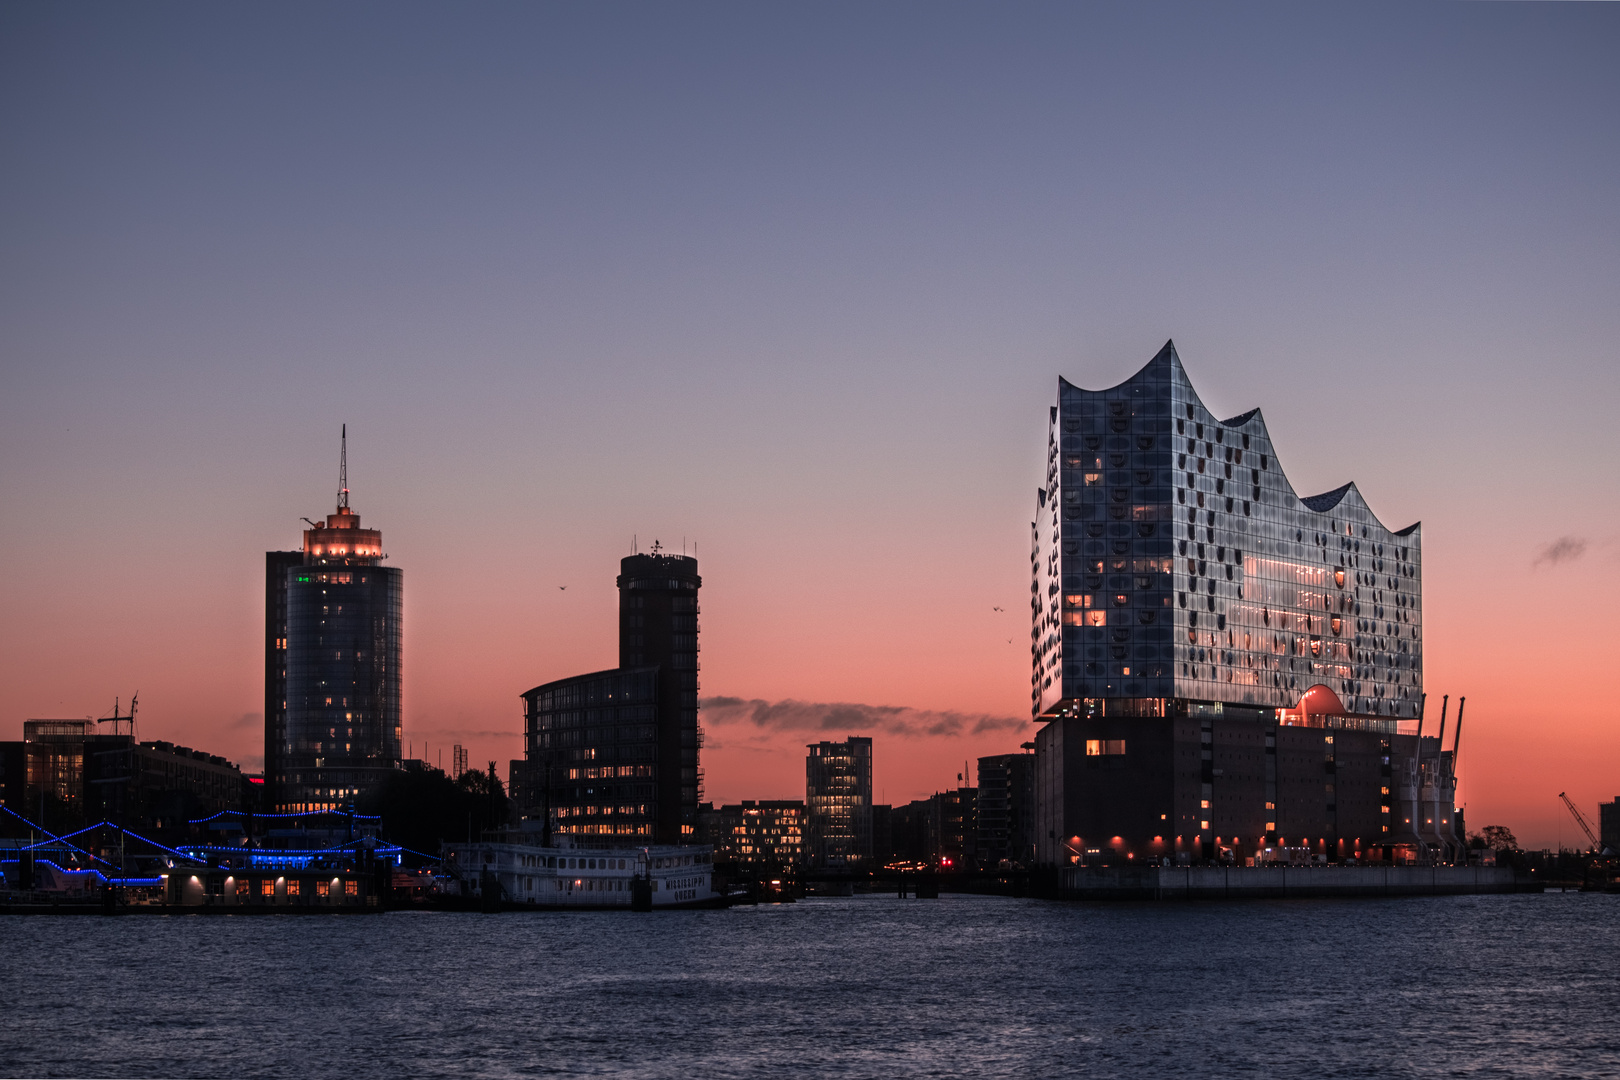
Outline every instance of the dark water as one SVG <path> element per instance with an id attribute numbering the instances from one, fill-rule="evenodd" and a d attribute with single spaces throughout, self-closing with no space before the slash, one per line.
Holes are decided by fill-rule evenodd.
<path id="1" fill-rule="evenodd" d="M 461 1076 L 604 1075 L 648 1077 L 1167 1076 L 1203 1077 L 1620 1076 L 1620 896 L 1570 895 L 1139 905 L 1081 905 L 951 896 L 935 902 L 871 897 L 714 912 L 648 914 L 391 914 L 378 917 L 0 918 L 0 1073 L 9 1076 Z"/>

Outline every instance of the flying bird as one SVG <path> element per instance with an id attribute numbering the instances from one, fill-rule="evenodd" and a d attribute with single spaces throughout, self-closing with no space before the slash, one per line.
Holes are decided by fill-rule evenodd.
<path id="1" fill-rule="evenodd" d="M 1005 609 L 998 606 L 994 606 L 992 611 L 1001 612 Z"/>
<path id="2" fill-rule="evenodd" d="M 566 590 L 567 586 L 565 585 L 562 585 L 558 586 L 559 590 Z"/>

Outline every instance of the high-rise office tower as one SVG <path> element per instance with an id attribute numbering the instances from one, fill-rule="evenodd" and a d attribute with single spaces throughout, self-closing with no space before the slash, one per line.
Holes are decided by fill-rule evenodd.
<path id="1" fill-rule="evenodd" d="M 843 742 L 823 742 L 809 745 L 806 763 L 806 855 L 812 868 L 866 868 L 873 859 L 872 814 L 872 738 L 851 736 Z"/>
<path id="2" fill-rule="evenodd" d="M 1205 408 L 1170 343 L 1142 369 L 1115 388 L 1088 392 L 1061 379 L 1048 418 L 1045 483 L 1038 491 L 1032 553 L 1032 710 L 1037 723 L 1037 842 L 1045 863 L 1101 858 L 1248 859 L 1284 848 L 1334 859 L 1453 843 L 1451 811 L 1403 809 L 1401 789 L 1449 790 L 1451 761 L 1435 739 L 1416 740 L 1423 705 L 1421 532 L 1417 524 L 1393 531 L 1379 521 L 1352 483 L 1315 496 L 1299 496 L 1286 478 L 1258 408 L 1222 421 Z M 1322 438 L 1349 450 L 1359 430 L 1349 421 L 1322 427 Z"/>
<path id="3" fill-rule="evenodd" d="M 698 596 L 701 582 L 694 557 L 661 553 L 656 546 L 653 553 L 624 557 L 619 572 L 619 667 L 544 684 L 525 693 L 525 760 L 513 763 L 514 792 L 526 816 L 543 820 L 549 829 L 582 837 L 640 837 L 662 844 L 689 841 L 695 832 L 701 787 L 698 715 Z"/>
<path id="4" fill-rule="evenodd" d="M 266 553 L 266 781 L 274 807 L 285 813 L 349 806 L 401 765 L 400 691 L 402 570 L 384 565 L 380 531 L 361 527 L 359 515 L 350 508 L 346 474 L 346 431 L 345 427 L 336 511 L 305 531 L 302 551 Z"/>

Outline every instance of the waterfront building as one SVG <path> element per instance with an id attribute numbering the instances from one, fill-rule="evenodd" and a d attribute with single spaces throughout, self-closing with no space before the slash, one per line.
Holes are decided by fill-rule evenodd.
<path id="1" fill-rule="evenodd" d="M 1620 796 L 1609 802 L 1599 804 L 1599 828 L 1601 849 L 1607 849 L 1614 852 L 1620 852 Z"/>
<path id="2" fill-rule="evenodd" d="M 872 861 L 872 738 L 851 736 L 842 742 L 822 742 L 809 745 L 806 766 L 806 854 L 810 865 L 817 869 L 865 869 Z"/>
<path id="3" fill-rule="evenodd" d="M 619 577 L 619 667 L 542 684 L 524 693 L 525 757 L 511 766 L 514 795 L 525 818 L 542 820 L 550 831 L 579 837 L 634 838 L 674 845 L 694 838 L 701 787 L 698 714 L 698 628 L 700 578 L 695 557 L 662 553 L 655 544 L 652 554 L 635 554 L 621 560 Z"/>
<path id="4" fill-rule="evenodd" d="M 894 807 L 889 804 L 873 804 L 872 809 L 873 858 L 875 866 L 883 866 L 895 860 L 894 825 Z"/>
<path id="5" fill-rule="evenodd" d="M 5 806 L 24 817 L 38 817 L 43 806 L 54 825 L 84 825 L 106 820 L 125 827 L 159 830 L 182 829 L 192 817 L 244 808 L 251 801 L 249 781 L 234 764 L 220 756 L 161 740 L 141 742 L 128 732 L 102 733 L 94 720 L 31 719 L 24 721 L 22 741 L 0 744 L 0 762 L 4 763 Z"/>
<path id="6" fill-rule="evenodd" d="M 969 869 L 978 864 L 976 815 L 978 790 L 970 786 L 960 786 L 936 794 L 932 800 L 934 813 L 930 831 L 934 841 L 932 853 L 938 865 L 953 869 Z"/>
<path id="7" fill-rule="evenodd" d="M 1035 862 L 1035 757 L 1028 753 L 1017 753 L 978 758 L 978 789 L 976 805 L 977 857 L 982 865 L 994 869 L 1007 862 L 1027 867 Z"/>
<path id="8" fill-rule="evenodd" d="M 936 818 L 935 800 L 930 798 L 893 806 L 890 811 L 890 842 L 884 861 L 906 864 L 934 863 L 936 846 L 933 837 L 932 823 Z"/>
<path id="9" fill-rule="evenodd" d="M 792 872 L 800 866 L 804 853 L 805 802 L 798 800 L 745 800 L 739 803 L 714 807 L 706 803 L 700 813 L 702 839 L 713 846 L 716 860 L 736 863 L 761 872 Z"/>
<path id="10" fill-rule="evenodd" d="M 1049 409 L 1045 482 L 1037 492 L 1031 551 L 1032 715 L 1042 726 L 1036 738 L 1037 857 L 1047 864 L 1136 859 L 1195 861 L 1287 858 L 1430 858 L 1455 846 L 1462 833 L 1451 807 L 1453 754 L 1440 736 L 1423 739 L 1421 530 L 1417 524 L 1391 531 L 1375 517 L 1354 484 L 1301 498 L 1286 478 L 1258 408 L 1222 421 L 1207 410 L 1169 342 L 1138 374 L 1107 390 L 1087 391 L 1059 379 L 1057 402 Z"/>
<path id="11" fill-rule="evenodd" d="M 893 807 L 889 815 L 892 854 L 889 861 L 913 864 L 924 864 L 950 869 L 974 868 L 980 861 L 977 818 L 978 790 L 968 786 L 959 786 L 901 806 Z"/>
<path id="12" fill-rule="evenodd" d="M 304 813 L 347 806 L 376 789 L 403 762 L 400 697 L 402 569 L 385 565 L 380 530 L 362 528 L 360 516 L 350 508 L 346 474 L 346 432 L 345 428 L 336 511 L 304 531 L 301 552 L 266 552 L 266 781 L 271 803 L 279 812 Z"/>

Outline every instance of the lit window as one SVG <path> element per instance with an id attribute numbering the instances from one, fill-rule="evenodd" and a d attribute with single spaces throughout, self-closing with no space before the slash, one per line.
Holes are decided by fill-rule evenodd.
<path id="1" fill-rule="evenodd" d="M 1085 756 L 1099 756 L 1103 753 L 1102 744 L 1102 740 L 1086 740 Z"/>

